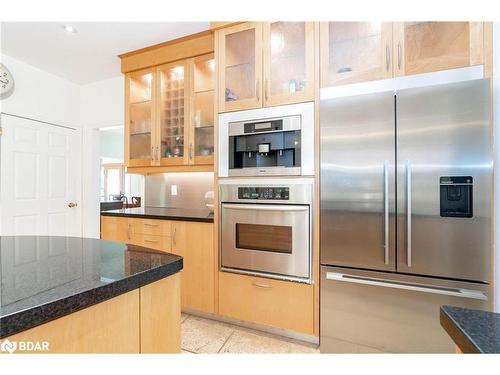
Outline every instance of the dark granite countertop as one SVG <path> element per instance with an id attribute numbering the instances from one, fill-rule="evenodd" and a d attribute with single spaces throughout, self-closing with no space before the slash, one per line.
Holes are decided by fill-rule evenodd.
<path id="1" fill-rule="evenodd" d="M 0 237 L 0 339 L 104 301 L 174 274 L 183 268 L 183 257 L 138 246 L 116 242 L 85 238 L 69 237 L 23 236 L 7 237 Z"/>
<path id="2" fill-rule="evenodd" d="M 139 208 L 120 209 L 100 212 L 102 216 L 114 216 L 131 217 L 168 220 L 188 221 L 209 222 L 213 222 L 214 218 L 212 213 L 207 209 L 188 209 L 176 208 L 154 207 L 137 207 Z"/>
<path id="3" fill-rule="evenodd" d="M 463 308 L 451 306 L 442 306 L 440 310 L 440 321 L 441 325 L 450 336 L 463 353 L 500 353 L 500 314 L 491 312 Z"/>

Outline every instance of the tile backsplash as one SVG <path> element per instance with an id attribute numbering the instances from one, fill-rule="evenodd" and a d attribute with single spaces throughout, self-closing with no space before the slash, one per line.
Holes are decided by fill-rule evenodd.
<path id="1" fill-rule="evenodd" d="M 185 208 L 194 209 L 205 209 L 205 194 L 209 191 L 213 191 L 214 187 L 214 172 L 189 172 L 187 173 L 167 173 L 150 175 L 146 176 L 145 183 L 145 205 L 155 207 Z"/>

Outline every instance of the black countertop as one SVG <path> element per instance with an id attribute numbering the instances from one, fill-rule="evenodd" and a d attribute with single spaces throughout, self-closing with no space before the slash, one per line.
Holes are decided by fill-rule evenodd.
<path id="1" fill-rule="evenodd" d="M 1 278 L 0 301 L 0 338 L 28 329 L 109 299 L 169 276 L 183 269 L 183 257 L 138 246 L 104 240 L 72 237 L 17 236 L 15 237 L 0 237 L 0 274 Z"/>
<path id="2" fill-rule="evenodd" d="M 153 207 L 137 207 L 139 208 L 120 209 L 100 212 L 102 216 L 112 216 L 131 217 L 169 220 L 188 221 L 209 222 L 213 222 L 214 218 L 212 213 L 207 209 L 189 209 L 175 208 Z"/>
<path id="3" fill-rule="evenodd" d="M 500 353 L 500 314 L 491 312 L 463 308 L 451 306 L 442 306 L 440 310 L 440 321 L 441 325 L 450 336 L 463 353 Z"/>

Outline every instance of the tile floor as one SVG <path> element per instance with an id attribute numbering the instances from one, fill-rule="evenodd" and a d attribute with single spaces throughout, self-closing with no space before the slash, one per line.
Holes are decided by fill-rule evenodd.
<path id="1" fill-rule="evenodd" d="M 291 353 L 319 353 L 319 349 L 316 345 L 305 343 L 290 339 L 213 320 L 198 317 L 192 315 L 182 314 L 181 322 L 182 338 L 182 353 L 189 354 L 213 354 L 236 353 L 268 354 Z"/>

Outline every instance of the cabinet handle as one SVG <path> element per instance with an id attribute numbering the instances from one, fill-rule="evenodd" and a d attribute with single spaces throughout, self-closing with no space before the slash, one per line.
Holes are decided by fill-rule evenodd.
<path id="1" fill-rule="evenodd" d="M 264 93 L 265 91 L 265 99 L 267 102 L 268 98 L 268 79 L 266 79 L 265 82 L 265 86 L 264 91 L 265 89 Z"/>
<path id="2" fill-rule="evenodd" d="M 189 159 L 192 160 L 193 160 L 193 145 L 191 142 L 189 145 Z"/>
<path id="3" fill-rule="evenodd" d="M 154 163 L 155 159 L 155 150 L 154 146 L 151 146 L 151 159 Z"/>
<path id="4" fill-rule="evenodd" d="M 259 94 L 260 88 L 260 82 L 259 79 L 256 83 L 256 97 L 258 102 L 260 99 L 260 92 Z"/>
<path id="5" fill-rule="evenodd" d="M 402 56 L 402 52 L 401 43 L 399 40 L 397 47 L 398 59 L 398 69 L 401 69 Z"/>
<path id="6" fill-rule="evenodd" d="M 390 63 L 390 49 L 388 45 L 386 45 L 386 69 L 387 73 L 389 71 Z"/>
<path id="7" fill-rule="evenodd" d="M 156 146 L 156 161 L 158 161 L 159 163 L 160 159 L 159 146 Z"/>
<path id="8" fill-rule="evenodd" d="M 131 225 L 129 222 L 127 225 L 127 239 L 130 240 L 131 238 Z"/>
<path id="9" fill-rule="evenodd" d="M 262 288 L 268 289 L 272 288 L 272 286 L 267 284 L 263 284 L 255 282 L 252 284 L 257 287 Z"/>
<path id="10" fill-rule="evenodd" d="M 160 225 L 156 224 L 144 223 L 144 226 L 152 227 L 156 227 Z"/>
<path id="11" fill-rule="evenodd" d="M 160 241 L 158 240 L 152 240 L 144 239 L 144 242 L 153 243 L 157 243 Z"/>
<path id="12" fill-rule="evenodd" d="M 176 227 L 174 227 L 173 234 L 173 244 L 176 245 Z"/>

